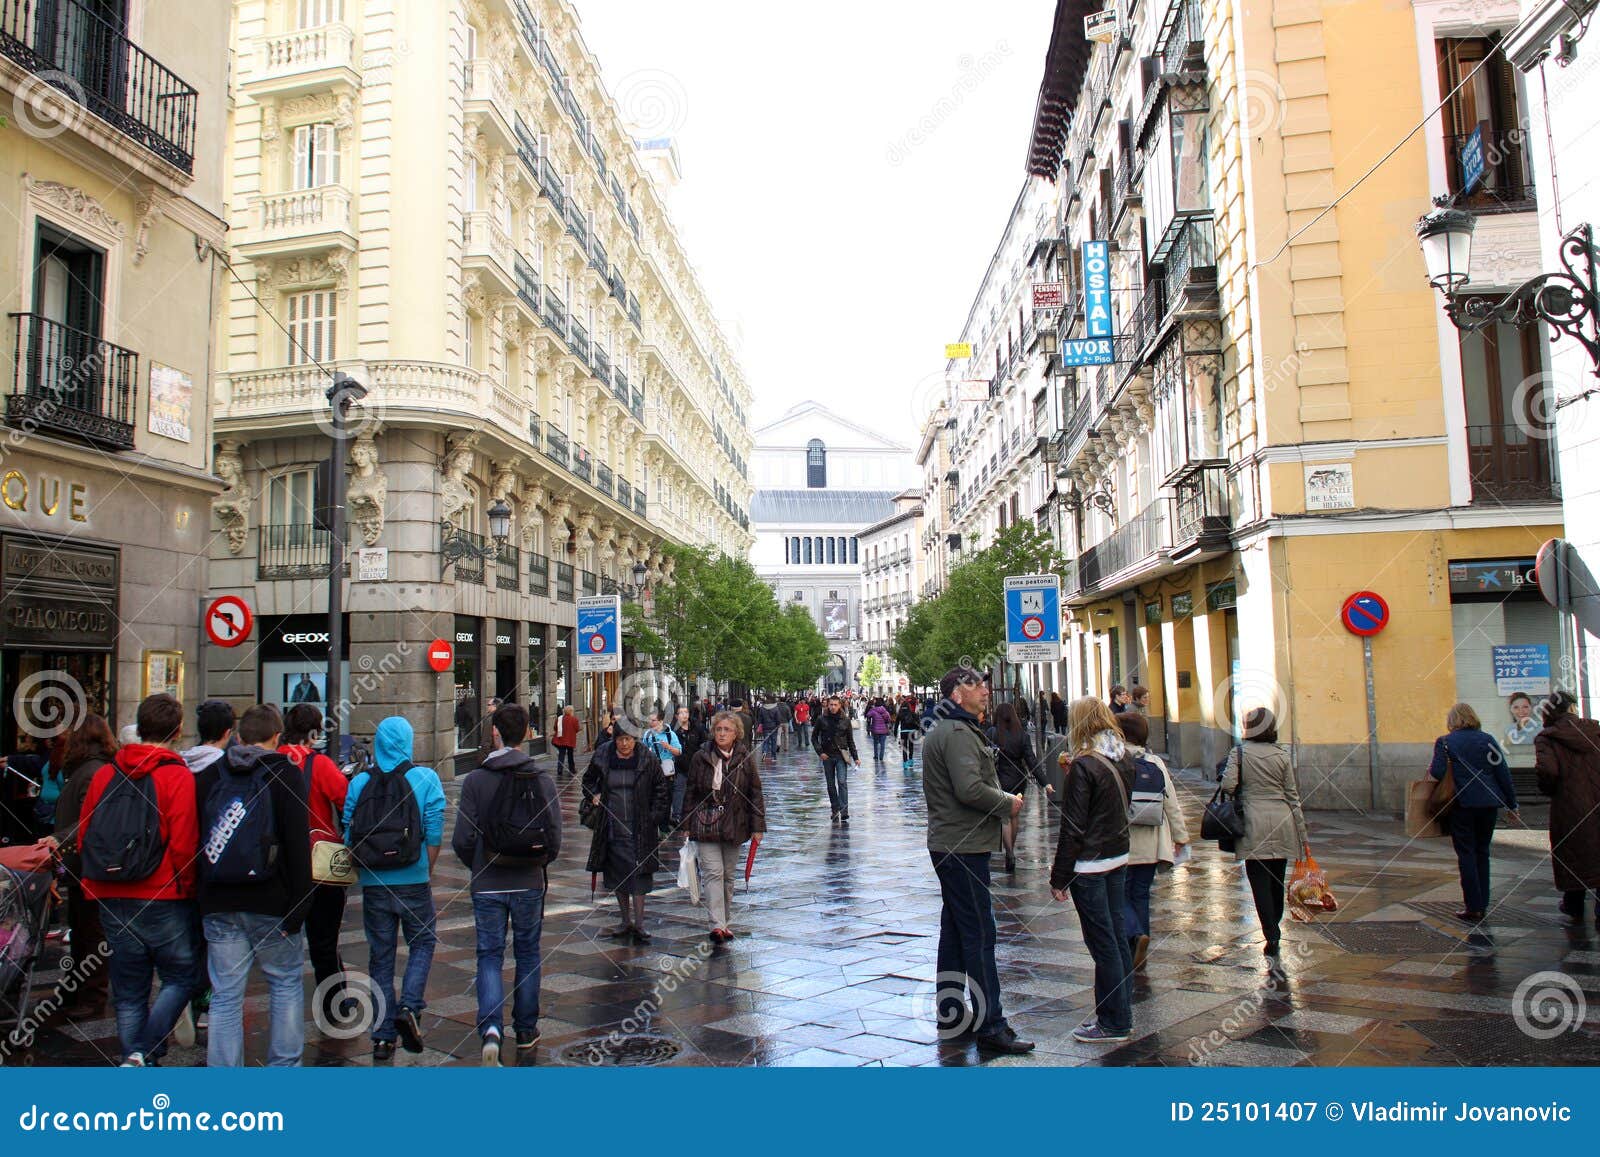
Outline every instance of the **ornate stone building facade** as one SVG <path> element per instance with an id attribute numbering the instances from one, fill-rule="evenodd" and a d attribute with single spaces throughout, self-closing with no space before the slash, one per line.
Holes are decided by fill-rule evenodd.
<path id="1" fill-rule="evenodd" d="M 577 678 L 572 657 L 576 597 L 632 588 L 636 566 L 654 583 L 668 578 L 661 549 L 668 543 L 708 544 L 738 555 L 749 550 L 747 384 L 583 39 L 572 5 L 555 0 L 426 4 L 239 0 L 235 5 L 235 101 L 230 134 L 233 279 L 221 325 L 217 425 L 221 457 L 236 480 L 214 506 L 224 539 L 213 553 L 213 588 L 253 599 L 262 623 L 250 647 L 213 658 L 213 684 L 235 698 L 284 701 L 328 656 L 315 650 L 326 613 L 327 533 L 317 527 L 317 463 L 328 454 L 330 372 L 346 372 L 369 390 L 354 412 L 347 511 L 352 559 L 346 588 L 349 720 L 345 731 L 364 735 L 387 712 L 412 717 L 422 758 L 441 758 L 456 745 L 455 709 L 510 695 L 529 705 L 542 735 L 561 702 L 574 700 L 593 719 L 601 692 Z M 454 644 L 455 671 L 435 675 L 423 653 L 435 638 Z M 490 510 L 506 505 L 512 532 L 499 544 L 491 538 Z"/>

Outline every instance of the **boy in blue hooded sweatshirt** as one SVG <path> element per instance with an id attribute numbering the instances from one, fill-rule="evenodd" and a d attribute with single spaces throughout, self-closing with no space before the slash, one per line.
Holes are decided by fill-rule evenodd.
<path id="1" fill-rule="evenodd" d="M 441 846 L 446 800 L 439 777 L 433 769 L 412 765 L 414 730 L 403 716 L 384 718 L 374 733 L 374 758 L 379 774 L 403 774 L 414 796 L 421 822 L 422 853 L 413 862 L 386 869 L 359 868 L 359 881 L 363 889 L 363 924 L 370 951 L 369 974 L 380 1005 L 372 1034 L 375 1060 L 392 1059 L 397 1035 L 408 1052 L 421 1053 L 423 1042 L 418 1016 L 425 1006 L 425 991 L 436 943 L 436 921 L 430 879 Z M 347 840 L 354 849 L 362 833 L 351 830 L 361 796 L 373 781 L 373 773 L 363 772 L 353 779 L 346 799 L 343 819 Z M 394 988 L 398 936 L 403 931 L 409 955 L 397 1009 Z"/>

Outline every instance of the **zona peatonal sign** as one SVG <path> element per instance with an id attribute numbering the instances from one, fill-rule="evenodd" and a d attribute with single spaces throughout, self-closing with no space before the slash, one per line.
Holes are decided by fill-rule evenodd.
<path id="1" fill-rule="evenodd" d="M 581 596 L 577 602 L 578 671 L 585 672 L 619 671 L 621 667 L 621 601 L 618 595 Z"/>
<path id="2" fill-rule="evenodd" d="M 1007 576 L 1004 581 L 1007 657 L 1008 662 L 1058 662 L 1061 658 L 1060 578 L 1053 574 Z"/>

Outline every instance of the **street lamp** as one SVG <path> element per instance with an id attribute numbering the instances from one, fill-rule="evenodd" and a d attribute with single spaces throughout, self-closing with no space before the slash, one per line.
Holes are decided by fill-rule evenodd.
<path id="1" fill-rule="evenodd" d="M 1473 333 L 1499 321 L 1520 327 L 1541 320 L 1582 344 L 1600 376 L 1600 304 L 1596 295 L 1596 253 L 1590 224 L 1581 223 L 1563 237 L 1558 253 L 1564 272 L 1537 274 L 1497 301 L 1489 298 L 1459 295 L 1470 279 L 1471 242 L 1476 220 L 1471 213 L 1444 203 L 1418 220 L 1416 228 L 1431 285 L 1446 295 L 1445 311 L 1454 325 L 1463 332 Z"/>
<path id="2" fill-rule="evenodd" d="M 441 575 L 457 562 L 468 560 L 486 560 L 497 555 L 509 538 L 511 526 L 511 509 L 504 499 L 496 499 L 487 511 L 490 527 L 491 541 L 483 544 L 474 543 L 468 534 L 447 519 L 441 519 Z"/>

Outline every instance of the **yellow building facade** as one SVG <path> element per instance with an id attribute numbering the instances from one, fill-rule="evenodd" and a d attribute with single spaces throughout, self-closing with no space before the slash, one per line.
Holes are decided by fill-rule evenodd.
<path id="1" fill-rule="evenodd" d="M 1476 290 L 1488 293 L 1537 271 L 1536 219 L 1518 82 L 1489 69 L 1478 105 L 1456 82 L 1516 18 L 1514 7 L 1280 4 L 1264 8 L 1184 1 L 1116 7 L 1117 26 L 1086 41 L 1081 4 L 1061 4 L 1029 160 L 1035 175 L 1061 181 L 1068 308 L 1061 331 L 1065 403 L 1051 453 L 1068 518 L 1063 550 L 1078 558 L 1066 663 L 1073 688 L 1104 695 L 1114 683 L 1150 686 L 1157 739 L 1184 764 L 1210 766 L 1225 756 L 1249 707 L 1271 707 L 1314 806 L 1396 808 L 1422 768 L 1452 702 L 1471 701 L 1492 731 L 1505 731 L 1510 690 L 1561 679 L 1564 658 L 1555 616 L 1527 583 L 1537 547 L 1562 529 L 1548 432 L 1542 335 L 1504 327 L 1463 340 L 1443 317 L 1425 276 L 1412 225 L 1434 195 L 1454 193 L 1475 203 L 1495 247 Z M 1392 620 L 1372 641 L 1376 742 L 1370 745 L 1363 643 L 1339 623 L 1344 600 L 1367 589 L 1387 600 Z M 1114 329 L 1111 364 L 1070 366 L 1103 308 Z M 1084 276 L 1091 241 L 1108 241 L 1108 284 Z M 1490 159 L 1471 179 L 1461 166 L 1469 125 Z M 1527 752 L 1511 751 L 1513 767 L 1526 772 Z"/>

